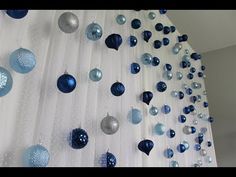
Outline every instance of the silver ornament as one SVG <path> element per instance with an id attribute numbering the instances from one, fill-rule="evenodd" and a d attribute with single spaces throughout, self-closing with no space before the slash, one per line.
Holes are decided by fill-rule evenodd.
<path id="1" fill-rule="evenodd" d="M 156 18 L 156 14 L 153 12 L 149 12 L 148 16 L 150 20 L 154 20 Z"/>
<path id="2" fill-rule="evenodd" d="M 119 123 L 117 119 L 115 117 L 111 116 L 107 113 L 107 116 L 103 118 L 103 120 L 101 122 L 101 128 L 104 133 L 109 135 L 113 134 L 117 132 L 119 128 Z"/>
<path id="3" fill-rule="evenodd" d="M 120 14 L 120 16 L 119 14 L 116 18 L 116 22 L 120 25 L 121 25 L 125 24 L 126 20 L 125 16 Z"/>
<path id="4" fill-rule="evenodd" d="M 207 163 L 211 163 L 212 161 L 212 159 L 209 155 L 208 157 L 207 155 L 206 160 Z"/>
<path id="5" fill-rule="evenodd" d="M 176 76 L 178 80 L 181 80 L 183 78 L 183 74 L 180 72 L 176 72 Z"/>
<path id="6" fill-rule="evenodd" d="M 201 102 L 201 95 L 197 95 L 197 102 Z"/>
<path id="7" fill-rule="evenodd" d="M 179 167 L 179 163 L 178 162 L 173 160 L 173 161 L 170 162 L 170 167 Z"/>
<path id="8" fill-rule="evenodd" d="M 164 71 L 163 76 L 163 78 L 167 80 L 171 80 L 173 76 L 173 73 L 170 71 Z"/>
<path id="9" fill-rule="evenodd" d="M 201 167 L 203 164 L 202 160 L 199 159 L 197 162 Z"/>
<path id="10" fill-rule="evenodd" d="M 141 58 L 142 62 L 144 65 L 148 65 L 152 63 L 152 58 L 153 58 L 151 54 L 147 53 L 144 53 Z"/>
<path id="11" fill-rule="evenodd" d="M 186 84 L 184 84 L 183 83 L 182 88 L 186 90 L 187 89 L 190 87 Z"/>
<path id="12" fill-rule="evenodd" d="M 189 54 L 189 50 L 187 49 L 185 49 L 185 54 L 188 55 Z"/>
<path id="13" fill-rule="evenodd" d="M 12 76 L 11 75 L 9 71 L 2 67 L 0 67 L 0 97 L 4 96 L 9 93 L 12 88 L 13 82 Z"/>
<path id="14" fill-rule="evenodd" d="M 203 118 L 203 114 L 201 113 L 199 113 L 198 116 L 198 118 L 202 119 Z"/>
<path id="15" fill-rule="evenodd" d="M 201 84 L 196 82 L 192 82 L 191 86 L 192 86 L 193 89 L 200 89 L 201 88 Z"/>
<path id="16" fill-rule="evenodd" d="M 86 29 L 86 35 L 89 40 L 95 41 L 99 40 L 102 36 L 103 32 L 102 28 L 99 24 L 95 23 L 92 23 L 88 25 Z"/>
<path id="17" fill-rule="evenodd" d="M 172 91 L 171 94 L 172 97 L 178 97 L 178 91 Z"/>
<path id="18" fill-rule="evenodd" d="M 149 113 L 153 116 L 156 116 L 157 115 L 159 111 L 157 107 L 153 106 L 149 109 Z"/>
<path id="19" fill-rule="evenodd" d="M 188 135 L 192 133 L 192 130 L 190 126 L 184 126 L 183 128 L 183 132 Z"/>
<path id="20" fill-rule="evenodd" d="M 190 56 L 188 55 L 184 55 L 182 58 L 182 60 L 188 62 L 190 60 Z"/>
<path id="21" fill-rule="evenodd" d="M 180 50 L 182 49 L 182 44 L 180 43 L 176 43 L 175 46 L 177 48 Z"/>
<path id="22" fill-rule="evenodd" d="M 197 125 L 198 123 L 197 119 L 194 119 L 193 122 L 194 125 Z"/>
<path id="23" fill-rule="evenodd" d="M 200 152 L 201 157 L 202 156 L 206 156 L 207 154 L 206 150 L 205 149 L 201 149 Z"/>
<path id="24" fill-rule="evenodd" d="M 180 50 L 178 47 L 174 46 L 173 48 L 173 52 L 174 54 L 178 54 Z"/>
<path id="25" fill-rule="evenodd" d="M 185 147 L 187 151 L 188 150 L 190 146 L 188 142 L 187 141 L 183 141 L 182 143 Z"/>
<path id="26" fill-rule="evenodd" d="M 102 71 L 97 68 L 92 69 L 89 73 L 89 77 L 91 80 L 96 82 L 101 80 L 102 78 Z"/>
<path id="27" fill-rule="evenodd" d="M 71 12 L 65 12 L 62 14 L 61 15 L 58 20 L 58 25 L 61 30 L 66 33 L 72 33 L 76 31 L 78 29 L 79 25 L 79 20 L 77 16 Z"/>

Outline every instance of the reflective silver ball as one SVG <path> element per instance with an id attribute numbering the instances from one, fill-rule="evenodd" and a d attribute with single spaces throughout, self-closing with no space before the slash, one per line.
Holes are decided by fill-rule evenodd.
<path id="1" fill-rule="evenodd" d="M 70 12 L 65 12 L 62 14 L 61 15 L 58 20 L 58 25 L 61 30 L 62 31 L 66 33 L 72 33 L 76 31 L 78 29 L 79 25 L 79 21 L 78 17 L 74 14 Z"/>
<path id="2" fill-rule="evenodd" d="M 163 76 L 163 78 L 167 80 L 171 80 L 173 76 L 173 73 L 170 71 L 164 71 Z"/>
<path id="3" fill-rule="evenodd" d="M 117 132 L 119 128 L 119 124 L 118 120 L 114 117 L 109 115 L 108 113 L 107 116 L 103 118 L 102 122 L 101 123 L 101 128 L 104 133 L 109 135 L 113 134 Z"/>
<path id="4" fill-rule="evenodd" d="M 183 128 L 183 132 L 188 135 L 192 133 L 192 130 L 190 126 L 184 126 Z"/>
<path id="5" fill-rule="evenodd" d="M 156 18 L 156 14 L 153 12 L 149 12 L 148 16 L 150 20 L 154 20 Z"/>
<path id="6" fill-rule="evenodd" d="M 126 23 L 126 20 L 125 16 L 120 14 L 120 16 L 119 14 L 116 18 L 116 22 L 120 25 L 122 25 Z"/>
<path id="7" fill-rule="evenodd" d="M 199 113 L 198 116 L 198 118 L 202 119 L 203 118 L 203 114 L 201 113 Z"/>
<path id="8" fill-rule="evenodd" d="M 206 156 L 207 154 L 206 150 L 205 149 L 201 149 L 200 152 L 201 157 L 202 156 Z"/>
<path id="9" fill-rule="evenodd" d="M 171 96 L 176 97 L 178 97 L 178 92 L 176 91 L 172 91 L 171 94 Z"/>
<path id="10" fill-rule="evenodd" d="M 176 43 L 175 46 L 177 48 L 180 50 L 182 49 L 182 44 L 180 43 Z"/>
<path id="11" fill-rule="evenodd" d="M 183 74 L 180 72 L 176 72 L 176 76 L 178 80 L 181 80 L 183 78 Z"/>
<path id="12" fill-rule="evenodd" d="M 91 80 L 96 82 L 101 80 L 102 78 L 102 71 L 97 68 L 92 69 L 89 73 L 89 77 Z"/>
<path id="13" fill-rule="evenodd" d="M 178 54 L 180 50 L 178 47 L 174 46 L 173 48 L 173 52 L 174 54 Z"/>
<path id="14" fill-rule="evenodd" d="M 157 107 L 153 106 L 149 109 L 149 113 L 153 116 L 156 116 L 157 115 L 159 111 Z"/>
<path id="15" fill-rule="evenodd" d="M 198 123 L 197 119 L 194 119 L 193 122 L 194 125 L 197 125 Z"/>

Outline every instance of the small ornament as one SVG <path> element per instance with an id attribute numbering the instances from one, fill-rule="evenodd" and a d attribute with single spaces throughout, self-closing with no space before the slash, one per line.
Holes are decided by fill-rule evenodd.
<path id="1" fill-rule="evenodd" d="M 197 97 L 195 96 L 191 96 L 190 99 L 191 102 L 194 103 L 197 101 Z"/>
<path id="2" fill-rule="evenodd" d="M 201 77 L 199 78 L 203 77 L 203 73 L 202 72 L 198 72 L 198 77 Z"/>
<path id="3" fill-rule="evenodd" d="M 197 119 L 194 119 L 193 122 L 194 125 L 197 125 L 198 123 Z"/>
<path id="4" fill-rule="evenodd" d="M 191 132 L 193 135 L 196 131 L 196 128 L 193 126 L 191 126 Z"/>
<path id="5" fill-rule="evenodd" d="M 197 102 L 201 102 L 201 95 L 197 95 Z"/>
<path id="6" fill-rule="evenodd" d="M 184 107 L 183 111 L 185 115 L 186 114 L 189 114 L 191 111 L 189 107 Z"/>
<path id="7" fill-rule="evenodd" d="M 9 93 L 12 88 L 13 80 L 11 75 L 9 71 L 2 67 L 0 67 L 0 97 L 4 96 Z"/>
<path id="8" fill-rule="evenodd" d="M 167 136 L 170 138 L 174 138 L 175 136 L 175 131 L 173 129 L 169 129 L 168 133 L 167 131 Z"/>
<path id="9" fill-rule="evenodd" d="M 179 52 L 182 48 L 182 44 L 178 43 L 177 42 L 173 48 L 173 52 L 174 54 L 178 54 Z"/>
<path id="10" fill-rule="evenodd" d="M 164 25 L 163 32 L 165 35 L 170 33 L 171 29 L 169 28 L 171 27 L 165 26 Z"/>
<path id="11" fill-rule="evenodd" d="M 178 80 L 181 80 L 183 78 L 183 74 L 180 72 L 176 72 L 176 76 Z"/>
<path id="12" fill-rule="evenodd" d="M 187 88 L 186 90 L 186 94 L 191 95 L 192 93 L 192 89 L 191 88 Z"/>
<path id="13" fill-rule="evenodd" d="M 160 63 L 160 59 L 156 57 L 153 57 L 152 60 L 152 66 L 158 66 Z"/>
<path id="14" fill-rule="evenodd" d="M 57 86 L 60 91 L 64 93 L 69 93 L 73 91 L 75 89 L 76 85 L 76 79 L 71 75 L 67 73 L 66 73 L 62 75 L 58 78 L 57 82 Z"/>
<path id="15" fill-rule="evenodd" d="M 107 167 L 111 168 L 116 166 L 116 158 L 112 153 L 108 152 L 106 154 L 106 160 L 107 164 L 106 162 Z"/>
<path id="16" fill-rule="evenodd" d="M 196 163 L 192 166 L 195 167 L 199 167 L 201 166 L 197 163 Z"/>
<path id="17" fill-rule="evenodd" d="M 146 140 L 141 140 L 143 141 L 139 142 L 138 147 L 139 150 L 143 152 L 147 155 L 149 156 L 150 152 L 154 146 L 154 145 L 153 141 L 152 141 L 148 139 L 144 139 Z"/>
<path id="18" fill-rule="evenodd" d="M 187 106 L 189 107 L 191 113 L 192 112 L 195 110 L 195 107 L 192 105 Z"/>
<path id="19" fill-rule="evenodd" d="M 167 80 L 171 80 L 173 77 L 173 73 L 170 71 L 164 71 L 163 76 L 163 78 Z"/>
<path id="20" fill-rule="evenodd" d="M 161 110 L 162 110 L 163 113 L 166 114 L 170 113 L 171 109 L 170 106 L 166 105 L 163 105 Z"/>
<path id="21" fill-rule="evenodd" d="M 137 63 L 132 63 L 131 66 L 131 72 L 132 74 L 136 74 L 139 73 L 140 69 L 141 69 L 139 64 Z"/>
<path id="22" fill-rule="evenodd" d="M 202 160 L 200 160 L 200 158 L 197 162 L 197 165 L 198 163 L 201 167 L 203 164 Z"/>
<path id="23" fill-rule="evenodd" d="M 185 147 L 185 148 L 187 151 L 190 147 L 189 143 L 187 141 L 183 141 L 182 143 Z"/>
<path id="24" fill-rule="evenodd" d="M 163 135 L 165 133 L 166 129 L 165 125 L 161 123 L 157 123 L 154 128 L 155 133 L 158 135 Z"/>
<path id="25" fill-rule="evenodd" d="M 194 77 L 192 73 L 188 73 L 187 78 L 191 80 L 192 78 L 193 80 L 193 76 Z"/>
<path id="26" fill-rule="evenodd" d="M 156 14 L 153 12 L 149 12 L 148 16 L 150 20 L 154 20 L 156 18 Z"/>
<path id="27" fill-rule="evenodd" d="M 189 62 L 190 58 L 190 56 L 186 54 L 186 56 L 185 54 L 182 58 L 183 61 Z"/>
<path id="28" fill-rule="evenodd" d="M 212 162 L 212 158 L 210 156 L 206 156 L 206 159 L 207 163 L 211 163 Z"/>
<path id="29" fill-rule="evenodd" d="M 126 23 L 126 20 L 125 16 L 120 14 L 120 16 L 119 14 L 116 18 L 116 22 L 120 25 L 122 25 Z"/>
<path id="30" fill-rule="evenodd" d="M 122 37 L 118 34 L 112 34 L 110 35 L 105 39 L 105 43 L 108 48 L 114 49 L 118 51 L 119 48 L 122 43 Z"/>
<path id="31" fill-rule="evenodd" d="M 185 61 L 181 61 L 180 64 L 181 69 L 182 68 L 186 68 L 187 66 L 187 62 Z"/>
<path id="32" fill-rule="evenodd" d="M 79 25 L 79 20 L 78 18 L 74 13 L 70 12 L 63 12 L 65 13 L 61 14 L 58 20 L 58 25 L 61 31 L 65 32 L 66 33 L 72 33 L 76 31 L 78 29 Z"/>
<path id="33" fill-rule="evenodd" d="M 188 135 L 192 133 L 192 130 L 190 126 L 184 126 L 183 128 L 183 132 Z"/>
<path id="34" fill-rule="evenodd" d="M 176 27 L 174 26 L 170 26 L 171 31 L 173 34 L 176 30 Z"/>
<path id="35" fill-rule="evenodd" d="M 147 91 L 143 92 L 140 96 L 141 101 L 142 101 L 148 105 L 149 105 L 149 104 L 153 97 L 153 93 L 149 91 Z"/>
<path id="36" fill-rule="evenodd" d="M 131 111 L 130 111 L 128 116 L 129 116 L 130 121 L 134 124 L 138 124 L 142 121 L 143 117 L 141 111 L 138 109 L 132 108 Z"/>
<path id="37" fill-rule="evenodd" d="M 202 156 L 206 156 L 207 154 L 206 150 L 205 149 L 201 149 L 200 152 L 201 157 Z"/>
<path id="38" fill-rule="evenodd" d="M 208 107 L 208 103 L 207 102 L 203 102 L 203 105 L 206 109 Z"/>
<path id="39" fill-rule="evenodd" d="M 174 153 L 172 149 L 168 148 L 164 151 L 164 155 L 165 157 L 170 159 L 171 158 L 174 156 Z"/>
<path id="40" fill-rule="evenodd" d="M 178 92 L 179 99 L 183 99 L 184 97 L 184 93 L 181 91 Z"/>
<path id="41" fill-rule="evenodd" d="M 206 127 L 202 127 L 200 131 L 201 131 L 201 133 L 205 134 L 207 132 L 207 128 Z"/>
<path id="42" fill-rule="evenodd" d="M 99 40 L 102 36 L 103 32 L 102 28 L 99 24 L 95 23 L 92 23 L 88 25 L 86 29 L 86 34 L 88 39 L 94 41 L 95 41 Z"/>
<path id="43" fill-rule="evenodd" d="M 212 145 L 211 141 L 207 141 L 207 146 L 209 147 L 213 146 Z"/>
<path id="44" fill-rule="evenodd" d="M 186 148 L 184 144 L 180 143 L 182 144 L 180 144 L 177 146 L 177 150 L 181 153 L 185 152 Z"/>
<path id="45" fill-rule="evenodd" d="M 163 29 L 163 25 L 161 23 L 157 23 L 155 26 L 156 31 L 162 31 Z"/>
<path id="46" fill-rule="evenodd" d="M 156 87 L 157 91 L 162 92 L 164 92 L 167 88 L 167 86 L 165 82 L 161 81 L 157 83 Z"/>
<path id="47" fill-rule="evenodd" d="M 149 109 L 149 113 L 153 116 L 156 116 L 157 115 L 159 111 L 157 107 L 153 106 Z"/>
<path id="48" fill-rule="evenodd" d="M 178 95 L 178 92 L 176 91 L 172 91 L 171 94 L 172 97 L 176 97 L 177 99 Z"/>
<path id="49" fill-rule="evenodd" d="M 113 83 L 110 89 L 112 94 L 115 96 L 120 96 L 125 92 L 125 88 L 123 84 L 120 82 L 117 82 Z"/>
<path id="50" fill-rule="evenodd" d="M 152 63 L 152 58 L 153 58 L 151 54 L 147 53 L 144 53 L 141 58 L 141 60 L 144 65 L 148 65 Z"/>
<path id="51" fill-rule="evenodd" d="M 181 123 L 185 123 L 186 121 L 186 117 L 184 115 L 180 115 L 178 118 L 179 122 Z"/>
<path id="52" fill-rule="evenodd" d="M 167 63 L 167 64 L 164 65 L 164 71 L 171 71 L 172 70 L 172 66 L 171 65 Z"/>
<path id="53" fill-rule="evenodd" d="M 196 82 L 192 82 L 191 86 L 192 86 L 193 89 L 200 89 L 201 88 L 201 84 Z"/>
<path id="54" fill-rule="evenodd" d="M 69 142 L 70 146 L 74 149 L 80 149 L 84 148 L 87 144 L 89 140 L 89 139 L 88 135 L 86 131 L 80 128 L 76 128 L 75 130 L 74 128 L 70 134 L 69 138 Z"/>
<path id="55" fill-rule="evenodd" d="M 131 35 L 129 38 L 129 43 L 130 47 L 132 47 L 136 46 L 138 41 L 136 37 Z"/>
<path id="56" fill-rule="evenodd" d="M 208 120 L 210 123 L 213 123 L 214 119 L 213 117 L 209 117 Z"/>
<path id="57" fill-rule="evenodd" d="M 171 161 L 170 163 L 170 167 L 179 167 L 179 163 L 176 161 Z"/>
<path id="58" fill-rule="evenodd" d="M 148 42 L 152 35 L 152 32 L 150 31 L 145 30 L 142 34 L 143 36 L 144 41 Z"/>
<path id="59" fill-rule="evenodd" d="M 201 149 L 201 145 L 200 144 L 196 144 L 195 146 L 195 150 L 198 151 Z"/>
<path id="60" fill-rule="evenodd" d="M 102 71 L 100 69 L 96 68 L 92 69 L 89 73 L 89 77 L 92 81 L 96 82 L 101 80 L 102 78 Z"/>
<path id="61" fill-rule="evenodd" d="M 205 66 L 202 65 L 201 68 L 202 72 L 203 71 L 205 70 Z"/>
<path id="62" fill-rule="evenodd" d="M 165 9 L 161 9 L 159 10 L 160 14 L 166 14 L 167 12 L 167 10 Z"/>
<path id="63" fill-rule="evenodd" d="M 153 44 L 153 45 L 155 49 L 159 49 L 162 45 L 162 42 L 159 40 L 155 40 Z"/>
<path id="64" fill-rule="evenodd" d="M 133 19 L 131 23 L 131 27 L 134 29 L 137 29 L 141 27 L 141 21 L 138 19 Z"/>
<path id="65" fill-rule="evenodd" d="M 25 17 L 27 15 L 28 11 L 29 10 L 6 10 L 6 14 L 12 18 L 16 19 L 20 19 Z"/>
<path id="66" fill-rule="evenodd" d="M 164 46 L 167 46 L 169 43 L 170 42 L 168 38 L 163 38 L 163 40 L 162 41 Z"/>
<path id="67" fill-rule="evenodd" d="M 101 128 L 104 133 L 108 135 L 111 135 L 117 132 L 119 128 L 119 122 L 115 117 L 111 116 L 107 113 L 107 116 L 103 118 L 103 120 L 101 122 Z"/>

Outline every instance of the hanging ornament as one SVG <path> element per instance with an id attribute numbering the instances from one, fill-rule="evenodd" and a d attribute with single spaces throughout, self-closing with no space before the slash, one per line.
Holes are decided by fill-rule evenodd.
<path id="1" fill-rule="evenodd" d="M 176 27 L 174 26 L 170 26 L 171 31 L 173 34 L 176 30 Z"/>
<path id="2" fill-rule="evenodd" d="M 206 109 L 208 107 L 208 103 L 207 102 L 203 102 L 203 105 Z"/>
<path id="3" fill-rule="evenodd" d="M 149 109 L 149 113 L 153 116 L 156 116 L 157 115 L 159 111 L 158 108 L 152 105 L 153 106 Z"/>
<path id="4" fill-rule="evenodd" d="M 185 148 L 187 151 L 190 147 L 189 143 L 187 141 L 183 141 L 182 143 L 185 147 Z"/>
<path id="5" fill-rule="evenodd" d="M 103 32 L 102 28 L 99 24 L 95 23 L 92 23 L 88 25 L 86 29 L 86 35 L 89 40 L 95 41 L 99 40 L 102 36 Z"/>
<path id="6" fill-rule="evenodd" d="M 170 113 L 171 109 L 169 105 L 163 105 L 161 110 L 162 110 L 163 113 L 166 114 Z"/>
<path id="7" fill-rule="evenodd" d="M 131 111 L 130 111 L 128 116 L 130 121 L 134 124 L 138 124 L 142 121 L 143 117 L 141 111 L 138 109 L 132 108 Z"/>
<path id="8" fill-rule="evenodd" d="M 184 107 L 183 110 L 184 114 L 189 114 L 191 111 L 189 107 Z"/>
<path id="9" fill-rule="evenodd" d="M 195 146 L 195 150 L 198 151 L 200 151 L 201 147 L 201 145 L 200 144 L 196 144 Z"/>
<path id="10" fill-rule="evenodd" d="M 117 132 L 119 128 L 119 122 L 115 117 L 111 116 L 107 113 L 107 116 L 103 118 L 103 120 L 101 122 L 101 128 L 104 133 L 108 135 L 109 135 L 113 134 Z"/>
<path id="11" fill-rule="evenodd" d="M 164 27 L 163 28 L 163 24 L 159 23 L 158 22 L 155 26 L 156 31 L 162 31 Z"/>
<path id="12" fill-rule="evenodd" d="M 140 96 L 141 101 L 147 104 L 148 106 L 153 97 L 153 93 L 149 91 L 144 91 L 146 92 L 143 92 Z"/>
<path id="13" fill-rule="evenodd" d="M 141 21 L 138 19 L 133 19 L 131 22 L 131 26 L 133 29 L 137 29 L 141 27 Z"/>
<path id="14" fill-rule="evenodd" d="M 180 115 L 178 118 L 179 122 L 181 123 L 185 123 L 186 121 L 186 117 L 184 115 Z"/>
<path id="15" fill-rule="evenodd" d="M 89 139 L 88 135 L 86 131 L 80 128 L 75 128 L 77 129 L 73 129 L 70 133 L 69 138 L 69 145 L 74 149 L 79 149 L 84 148 L 87 144 L 89 140 Z"/>
<path id="16" fill-rule="evenodd" d="M 165 150 L 164 151 L 164 155 L 166 158 L 170 158 L 169 159 L 173 157 L 174 153 L 172 149 L 168 148 Z"/>
<path id="17" fill-rule="evenodd" d="M 155 49 L 159 49 L 162 45 L 162 42 L 159 40 L 155 40 L 153 44 L 153 45 Z"/>
<path id="18" fill-rule="evenodd" d="M 166 14 L 167 12 L 167 10 L 165 9 L 161 9 L 159 10 L 160 14 Z"/>
<path id="19" fill-rule="evenodd" d="M 166 26 L 164 26 L 163 31 L 163 32 L 165 35 L 170 33 L 171 29 L 170 31 L 170 27 Z"/>
<path id="20" fill-rule="evenodd" d="M 160 63 L 160 59 L 156 57 L 153 57 L 152 60 L 152 66 L 158 66 Z"/>
<path id="21" fill-rule="evenodd" d="M 65 13 L 61 14 L 58 20 L 58 25 L 61 31 L 65 32 L 66 33 L 72 33 L 76 31 L 78 29 L 79 25 L 79 20 L 78 18 L 74 13 L 70 12 L 63 12 Z"/>
<path id="22" fill-rule="evenodd" d="M 65 72 L 65 73 L 58 78 L 57 82 L 57 86 L 60 91 L 64 93 L 69 93 L 73 91 L 75 89 L 76 85 L 76 79 L 71 75 Z"/>
<path id="23" fill-rule="evenodd" d="M 141 152 L 143 152 L 147 155 L 149 156 L 150 152 L 154 146 L 154 145 L 153 141 L 152 141 L 148 139 L 144 139 L 146 140 L 142 140 L 140 143 L 139 141 L 138 148 Z"/>
<path id="24" fill-rule="evenodd" d="M 0 97 L 5 96 L 12 88 L 12 86 L 13 82 L 12 77 L 9 71 L 2 67 L 0 67 Z"/>
<path id="25" fill-rule="evenodd" d="M 148 16 L 150 20 L 154 20 L 156 18 L 156 14 L 153 12 L 149 12 Z"/>
<path id="26" fill-rule="evenodd" d="M 157 123 L 154 128 L 154 132 L 158 135 L 163 135 L 165 133 L 166 129 L 165 125 L 161 123 Z"/>
<path id="27" fill-rule="evenodd" d="M 157 83 L 156 87 L 157 91 L 162 92 L 164 92 L 167 88 L 167 86 L 165 82 L 161 81 Z"/>
<path id="28" fill-rule="evenodd" d="M 145 53 L 141 56 L 141 60 L 144 65 L 148 65 L 152 63 L 152 58 L 153 58 L 151 54 L 147 53 Z"/>
<path id="29" fill-rule="evenodd" d="M 173 129 L 169 129 L 168 133 L 167 131 L 167 136 L 170 138 L 174 138 L 175 136 L 175 131 Z"/>
<path id="30" fill-rule="evenodd" d="M 125 92 L 125 88 L 123 84 L 120 82 L 117 82 L 113 83 L 110 89 L 112 94 L 115 96 L 120 96 Z"/>
<path id="31" fill-rule="evenodd" d="M 209 147 L 213 146 L 212 145 L 211 141 L 207 141 L 207 146 Z"/>
<path id="32" fill-rule="evenodd" d="M 182 48 L 182 44 L 180 43 L 176 43 L 173 48 L 173 52 L 174 54 L 178 54 L 179 52 Z"/>
<path id="33" fill-rule="evenodd" d="M 29 10 L 6 10 L 7 15 L 15 19 L 19 19 L 23 18 L 27 15 L 28 11 Z"/>
<path id="34" fill-rule="evenodd" d="M 10 60 L 10 65 L 12 69 L 19 73 L 20 73 L 24 74 L 29 72 L 32 71 L 36 64 L 36 61 L 35 56 L 30 50 L 22 48 L 19 48 L 11 53 L 9 60 Z"/>
<path id="35" fill-rule="evenodd" d="M 120 46 L 122 43 L 122 37 L 118 34 L 113 34 L 109 35 L 105 40 L 105 44 L 108 46 L 106 47 L 113 49 L 118 50 Z"/>
<path id="36" fill-rule="evenodd" d="M 106 154 L 106 166 L 110 168 L 117 166 L 116 165 L 116 158 L 112 153 L 108 152 Z"/>
<path id="37" fill-rule="evenodd" d="M 163 40 L 162 41 L 164 46 L 167 46 L 169 43 L 170 42 L 168 38 L 163 38 Z"/>
<path id="38" fill-rule="evenodd" d="M 163 78 L 167 80 L 171 80 L 173 77 L 173 73 L 170 71 L 164 71 L 163 76 Z"/>
<path id="39" fill-rule="evenodd" d="M 170 167 L 179 167 L 179 163 L 176 161 L 171 161 L 170 163 Z"/>
<path id="40" fill-rule="evenodd" d="M 116 18 L 116 22 L 120 25 L 122 25 L 126 23 L 126 20 L 125 16 L 120 14 L 120 16 L 119 14 Z"/>
<path id="41" fill-rule="evenodd" d="M 31 146 L 25 150 L 23 156 L 23 160 L 24 166 L 29 167 L 46 167 L 48 164 L 50 159 L 50 155 L 47 149 L 44 147 L 38 144 L 36 145 Z"/>
<path id="42" fill-rule="evenodd" d="M 152 32 L 147 30 L 145 30 L 145 32 L 144 30 L 142 34 L 144 41 L 148 42 L 152 35 Z"/>
<path id="43" fill-rule="evenodd" d="M 191 73 L 195 73 L 196 69 L 193 67 L 191 67 L 190 70 Z"/>
<path id="44" fill-rule="evenodd" d="M 139 73 L 140 69 L 141 69 L 139 64 L 137 63 L 132 63 L 131 66 L 131 72 L 132 74 L 136 74 Z"/>
<path id="45" fill-rule="evenodd" d="M 168 63 L 164 65 L 164 71 L 171 71 L 172 69 L 172 68 L 171 64 L 168 64 Z"/>
<path id="46" fill-rule="evenodd" d="M 183 74 L 180 72 L 176 72 L 176 76 L 178 80 L 181 80 L 183 78 Z"/>
<path id="47" fill-rule="evenodd" d="M 180 143 L 182 144 L 180 144 L 177 146 L 177 150 L 181 153 L 185 152 L 186 148 L 184 144 Z"/>
<path id="48" fill-rule="evenodd" d="M 96 82 L 101 80 L 102 78 L 102 71 L 100 69 L 96 68 L 92 69 L 89 73 L 89 77 L 92 81 Z"/>
<path id="49" fill-rule="evenodd" d="M 132 47 L 136 46 L 138 41 L 136 37 L 131 35 L 129 38 L 129 43 L 130 47 Z"/>

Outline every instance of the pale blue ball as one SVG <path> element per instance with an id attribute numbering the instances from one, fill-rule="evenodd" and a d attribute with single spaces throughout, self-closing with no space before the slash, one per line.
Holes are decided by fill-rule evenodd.
<path id="1" fill-rule="evenodd" d="M 166 129 L 165 125 L 161 123 L 157 123 L 155 127 L 154 128 L 155 133 L 158 135 L 163 135 L 165 133 Z"/>
<path id="2" fill-rule="evenodd" d="M 116 18 L 116 22 L 120 25 L 121 25 L 125 24 L 126 20 L 125 16 L 123 15 L 118 15 Z"/>
<path id="3" fill-rule="evenodd" d="M 13 81 L 12 77 L 9 71 L 2 67 L 0 67 L 0 97 L 4 96 L 10 91 L 12 87 Z"/>
<path id="4" fill-rule="evenodd" d="M 103 75 L 102 76 L 102 71 L 100 69 L 96 68 L 92 69 L 89 73 L 89 77 L 92 81 L 96 82 L 101 80 Z"/>
<path id="5" fill-rule="evenodd" d="M 183 141 L 182 145 L 183 143 L 186 149 L 187 150 L 188 150 L 190 146 L 188 142 L 187 141 Z"/>
<path id="6" fill-rule="evenodd" d="M 153 106 L 149 109 L 149 113 L 153 116 L 156 116 L 157 115 L 159 111 L 157 107 Z"/>
<path id="7" fill-rule="evenodd" d="M 23 155 L 23 162 L 25 166 L 30 167 L 46 167 L 48 165 L 50 157 L 50 155 L 47 149 L 44 147 L 38 144 L 39 145 L 34 145 L 27 148 Z"/>
<path id="8" fill-rule="evenodd" d="M 35 56 L 30 50 L 22 48 L 20 48 L 11 53 L 10 58 L 10 65 L 12 68 L 14 70 L 19 73 L 20 73 L 24 74 L 29 72 L 32 71 L 36 64 L 36 60 Z"/>
<path id="9" fill-rule="evenodd" d="M 93 41 L 95 41 L 99 40 L 102 36 L 103 32 L 102 28 L 99 24 L 95 23 L 92 23 L 88 25 L 86 29 L 86 32 L 87 38 Z"/>
<path id="10" fill-rule="evenodd" d="M 147 53 L 144 53 L 141 58 L 143 64 L 146 65 L 150 65 L 152 62 L 152 58 L 153 58 L 151 54 Z"/>
<path id="11" fill-rule="evenodd" d="M 142 121 L 143 117 L 141 111 L 138 109 L 132 108 L 132 109 L 129 113 L 129 120 L 134 124 L 138 124 Z"/>

